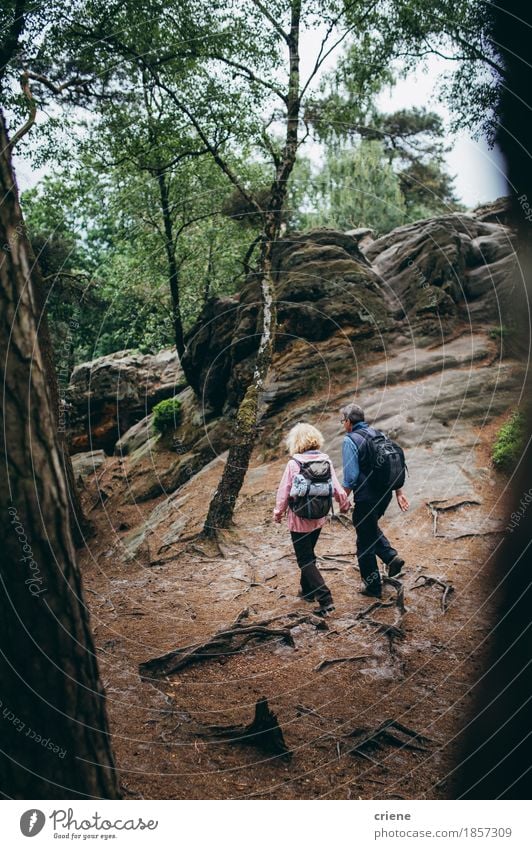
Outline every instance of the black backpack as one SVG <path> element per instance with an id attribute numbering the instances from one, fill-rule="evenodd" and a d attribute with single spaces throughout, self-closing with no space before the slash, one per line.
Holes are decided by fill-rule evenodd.
<path id="1" fill-rule="evenodd" d="M 333 487 L 330 462 L 326 460 L 311 460 L 303 462 L 294 457 L 291 457 L 298 463 L 300 471 L 292 485 L 292 489 L 298 489 L 298 494 L 289 496 L 289 507 L 299 518 L 314 519 L 326 517 L 332 508 L 333 502 Z"/>
<path id="2" fill-rule="evenodd" d="M 367 450 L 366 455 L 361 462 L 361 469 L 366 476 L 369 484 L 374 491 L 380 494 L 384 494 L 401 488 L 404 484 L 407 470 L 403 449 L 385 434 L 375 430 L 374 436 L 363 429 L 355 431 L 364 438 Z"/>

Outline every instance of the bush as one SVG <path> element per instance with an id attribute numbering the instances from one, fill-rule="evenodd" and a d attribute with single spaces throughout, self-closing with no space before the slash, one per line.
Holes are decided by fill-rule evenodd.
<path id="1" fill-rule="evenodd" d="M 492 458 L 494 465 L 498 468 L 508 470 L 513 469 L 519 459 L 524 447 L 526 434 L 525 425 L 525 419 L 522 413 L 515 411 L 507 422 L 499 429 L 492 451 Z"/>
<path id="2" fill-rule="evenodd" d="M 171 430 L 175 429 L 180 419 L 181 411 L 181 402 L 177 396 L 160 402 L 153 407 L 153 427 L 159 433 L 164 434 Z"/>

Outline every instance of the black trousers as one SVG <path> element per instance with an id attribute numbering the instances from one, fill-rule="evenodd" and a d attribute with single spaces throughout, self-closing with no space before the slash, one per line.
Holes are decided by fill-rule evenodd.
<path id="1" fill-rule="evenodd" d="M 355 502 L 352 520 L 356 530 L 357 542 L 357 556 L 362 578 L 370 591 L 378 591 L 381 587 L 381 579 L 376 558 L 378 557 L 387 565 L 397 553 L 380 529 L 378 522 L 391 502 L 392 494 L 388 495 L 378 501 L 372 500 Z"/>
<path id="2" fill-rule="evenodd" d="M 326 605 L 332 603 L 332 596 L 316 564 L 316 558 L 314 550 L 322 528 L 317 528 L 309 532 L 290 532 L 300 572 L 300 578 L 302 593 L 308 598 L 314 598 L 321 605 Z"/>

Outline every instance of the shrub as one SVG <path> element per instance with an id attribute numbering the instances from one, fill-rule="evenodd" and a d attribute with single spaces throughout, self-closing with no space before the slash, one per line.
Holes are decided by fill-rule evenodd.
<path id="1" fill-rule="evenodd" d="M 498 431 L 492 451 L 492 459 L 495 466 L 501 469 L 511 470 L 517 462 L 524 448 L 526 432 L 525 424 L 525 417 L 521 412 L 515 411 L 504 425 Z"/>
<path id="2" fill-rule="evenodd" d="M 180 419 L 181 411 L 181 402 L 177 396 L 160 402 L 153 407 L 153 426 L 156 431 L 162 434 L 166 433 L 170 430 L 175 429 Z"/>

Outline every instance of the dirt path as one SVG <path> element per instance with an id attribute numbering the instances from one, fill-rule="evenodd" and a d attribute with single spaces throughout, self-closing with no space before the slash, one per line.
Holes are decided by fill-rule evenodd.
<path id="1" fill-rule="evenodd" d="M 394 503 L 384 523 L 407 564 L 403 581 L 405 594 L 404 637 L 390 649 L 388 637 L 356 617 L 369 603 L 358 591 L 361 582 L 355 568 L 353 529 L 334 521 L 324 528 L 318 550 L 337 606 L 324 632 L 307 623 L 293 629 L 294 647 L 279 639 L 248 645 L 242 653 L 193 665 L 155 684 L 139 679 L 138 662 L 208 637 L 231 622 L 247 607 L 249 623 L 293 612 L 309 613 L 309 605 L 297 598 L 298 576 L 287 529 L 271 523 L 273 497 L 285 460 L 257 465 L 249 472 L 236 516 L 236 528 L 222 540 L 223 557 L 178 543 L 160 551 L 168 527 L 182 512 L 200 522 L 221 470 L 217 461 L 179 491 L 179 504 L 164 524 L 139 547 L 133 559 L 124 558 L 123 541 L 157 504 L 124 506 L 118 496 L 92 511 L 99 534 L 80 558 L 110 712 L 116 754 L 126 798 L 443 798 L 453 796 L 454 738 L 464 724 L 471 705 L 470 688 L 482 672 L 494 611 L 493 590 L 497 583 L 489 554 L 500 539 L 504 507 L 499 498 L 505 482 L 484 472 L 496 420 L 488 427 L 472 430 L 474 491 L 482 503 L 438 512 L 436 529 L 424 492 L 447 499 L 457 491 L 429 481 L 413 474 L 409 489 L 416 492 L 413 511 L 403 518 Z M 270 758 L 253 747 L 207 740 L 199 734 L 206 725 L 245 724 L 252 720 L 255 702 L 264 695 L 277 715 L 292 759 Z M 390 717 L 431 739 L 424 752 L 389 744 L 365 752 L 369 759 L 349 753 L 356 738 L 345 737 L 354 729 L 372 729 Z M 454 586 L 447 612 L 441 608 L 442 591 L 438 586 L 412 587 L 421 574 L 438 577 Z M 100 487 L 121 478 L 121 461 L 109 460 L 100 475 Z M 93 479 L 84 495 L 88 506 L 98 502 L 98 487 Z M 375 612 L 375 620 L 392 622 L 396 612 L 392 606 Z M 324 660 L 357 655 L 364 659 L 318 667 Z M 476 511 L 493 522 L 480 528 Z M 395 589 L 387 587 L 385 601 L 395 598 Z"/>

